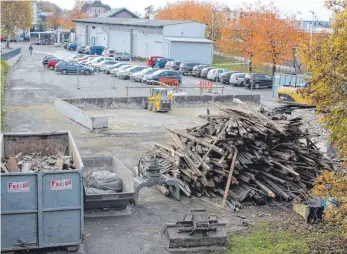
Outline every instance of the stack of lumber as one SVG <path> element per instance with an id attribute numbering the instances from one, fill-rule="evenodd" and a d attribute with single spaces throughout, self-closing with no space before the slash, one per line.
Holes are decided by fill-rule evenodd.
<path id="1" fill-rule="evenodd" d="M 240 203 L 250 199 L 259 203 L 264 202 L 267 197 L 288 200 L 295 198 L 302 193 L 310 190 L 315 179 L 322 169 L 333 170 L 330 161 L 321 154 L 317 148 L 309 139 L 308 134 L 300 131 L 301 119 L 297 118 L 288 120 L 284 115 L 267 117 L 237 99 L 235 107 L 218 106 L 220 112 L 216 114 L 207 114 L 199 117 L 206 119 L 206 123 L 201 126 L 181 131 L 168 129 L 166 136 L 168 140 L 168 145 L 162 145 L 154 143 L 153 155 L 157 157 L 163 168 L 163 172 L 173 178 L 178 179 L 184 194 L 189 195 L 213 197 L 223 195 L 229 173 L 231 170 L 231 187 L 228 194 L 229 203 L 234 207 L 240 206 Z M 232 160 L 234 153 L 236 155 L 234 166 Z"/>

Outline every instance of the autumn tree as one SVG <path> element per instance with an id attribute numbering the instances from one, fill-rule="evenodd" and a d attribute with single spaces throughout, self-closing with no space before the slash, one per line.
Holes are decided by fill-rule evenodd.
<path id="1" fill-rule="evenodd" d="M 226 21 L 230 14 L 230 10 L 227 6 L 220 4 L 213 3 L 208 1 L 186 0 L 182 1 L 179 1 L 169 4 L 165 7 L 159 10 L 157 15 L 157 19 L 166 20 L 187 20 L 199 22 L 207 24 L 206 33 L 206 37 L 212 40 L 216 40 L 220 37 L 222 28 L 226 24 L 225 20 Z"/>
<path id="2" fill-rule="evenodd" d="M 9 38 L 15 36 L 15 29 L 18 28 L 26 29 L 31 27 L 32 23 L 32 9 L 29 1 L 0 1 L 1 7 L 1 35 L 7 38 L 6 43 L 6 47 L 9 47 Z"/>
<path id="3" fill-rule="evenodd" d="M 300 55 L 302 60 L 307 66 L 309 71 L 312 75 L 309 92 L 306 94 L 313 102 L 316 105 L 317 113 L 321 118 L 327 128 L 331 130 L 330 140 L 339 151 L 338 155 L 344 158 L 346 167 L 347 151 L 347 42 L 347 2 L 338 1 L 327 1 L 328 7 L 335 11 L 332 24 L 333 33 L 328 36 L 312 42 L 312 44 L 303 44 L 300 48 Z M 332 209 L 326 209 L 327 220 L 342 226 L 346 239 L 347 237 L 347 171 L 345 167 L 332 173 L 325 172 L 317 178 L 313 193 L 320 197 L 327 199 L 331 198 L 341 203 L 337 206 Z"/>
<path id="4" fill-rule="evenodd" d="M 58 13 L 53 13 L 53 14 L 47 17 L 46 19 L 46 23 L 48 28 L 54 29 L 54 30 L 59 28 L 61 23 L 61 18 L 62 18 L 60 14 Z"/>
<path id="5" fill-rule="evenodd" d="M 74 8 L 73 10 L 67 13 L 68 14 L 60 18 L 59 23 L 62 28 L 71 30 L 75 30 L 75 26 L 76 26 L 75 22 L 73 22 L 73 20 L 78 19 L 83 19 L 88 18 L 88 16 L 87 14 L 82 12 L 80 9 Z"/>

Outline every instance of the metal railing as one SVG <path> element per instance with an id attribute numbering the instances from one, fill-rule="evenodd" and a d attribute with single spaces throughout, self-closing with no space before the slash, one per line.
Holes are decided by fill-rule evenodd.
<path id="1" fill-rule="evenodd" d="M 17 49 L 12 50 L 8 52 L 3 53 L 2 51 L 1 54 L 1 59 L 5 60 L 6 61 L 7 61 L 16 56 L 20 54 L 21 54 L 21 48 L 17 48 Z"/>

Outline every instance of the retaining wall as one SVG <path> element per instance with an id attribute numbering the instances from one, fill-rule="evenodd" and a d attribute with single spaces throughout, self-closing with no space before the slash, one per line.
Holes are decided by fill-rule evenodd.
<path id="1" fill-rule="evenodd" d="M 62 100 L 82 109 L 107 108 L 142 108 L 143 102 L 148 97 L 116 97 L 112 98 L 84 98 L 66 99 L 62 99 Z M 182 96 L 174 96 L 174 107 L 185 107 L 190 106 L 207 104 L 213 102 L 227 103 L 231 103 L 234 98 L 240 99 L 242 101 L 249 103 L 260 104 L 260 95 L 254 94 L 256 95 L 222 95 Z"/>

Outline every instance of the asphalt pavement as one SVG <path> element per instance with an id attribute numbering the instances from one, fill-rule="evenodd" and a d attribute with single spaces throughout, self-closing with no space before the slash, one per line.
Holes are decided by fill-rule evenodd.
<path id="1" fill-rule="evenodd" d="M 34 45 L 33 55 L 29 56 L 28 43 L 15 43 L 12 47 L 18 46 L 22 47 L 22 58 L 9 74 L 10 84 L 6 89 L 5 103 L 8 105 L 21 105 L 44 104 L 51 103 L 58 98 L 80 98 L 103 97 L 148 96 L 150 91 L 145 85 L 127 80 L 122 80 L 103 73 L 96 73 L 90 76 L 80 75 L 62 75 L 46 68 L 44 68 L 41 62 L 45 55 L 55 55 L 59 57 L 71 57 L 77 53 L 74 51 L 68 51 L 60 47 L 55 47 L 51 45 Z M 222 88 L 215 88 L 213 92 L 219 94 L 229 94 L 233 95 L 248 94 L 260 94 L 262 103 L 269 106 L 273 104 L 272 92 L 269 88 L 254 90 L 252 91 L 244 87 L 236 87 L 215 82 L 213 87 L 224 87 Z M 190 76 L 183 76 L 182 83 L 179 91 L 191 95 L 200 95 L 199 83 L 201 79 Z M 129 62 L 138 65 L 144 62 Z"/>

